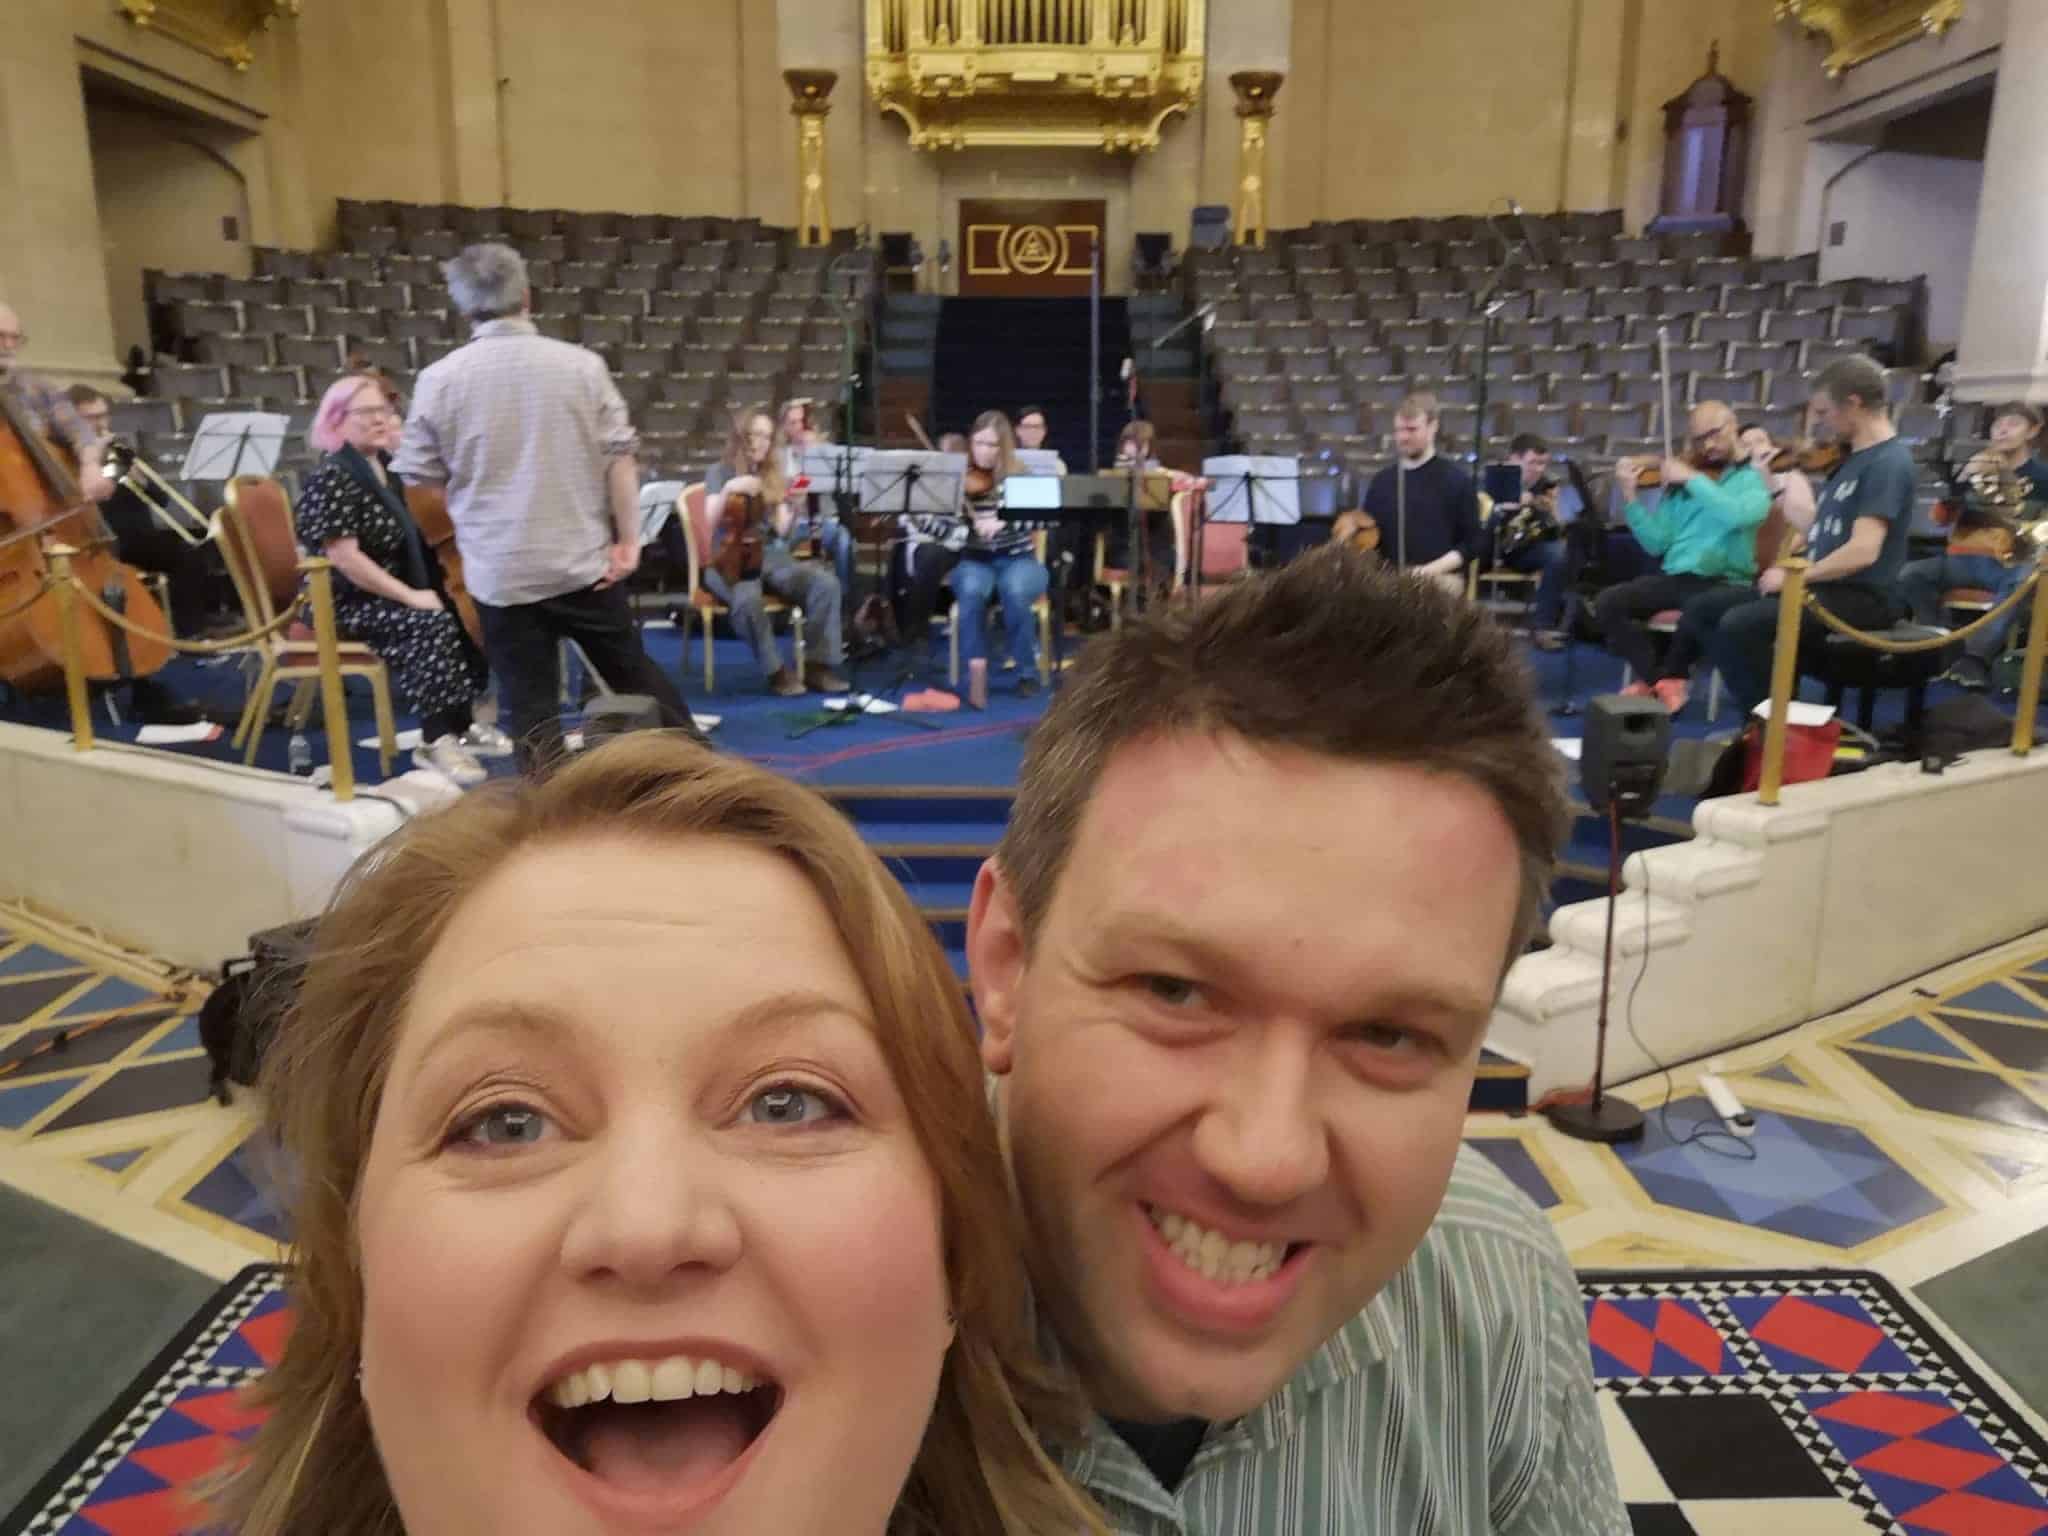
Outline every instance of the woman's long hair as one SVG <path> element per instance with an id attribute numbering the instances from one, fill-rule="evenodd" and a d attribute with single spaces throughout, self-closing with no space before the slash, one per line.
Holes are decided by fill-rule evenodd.
<path id="1" fill-rule="evenodd" d="M 1054 1530 L 1104 1532 L 1100 1519 L 1051 1462 L 1038 1434 L 1067 1435 L 1079 1424 L 1078 1406 L 1036 1351 L 1017 1226 L 965 998 L 937 943 L 909 898 L 840 813 L 813 793 L 766 770 L 665 733 L 636 733 L 588 752 L 542 783 L 493 784 L 408 824 L 349 873 L 323 918 L 296 1007 L 276 1038 L 262 1076 L 269 1123 L 296 1172 L 290 1298 L 295 1325 L 280 1362 L 255 1391 L 266 1418 L 246 1456 L 217 1483 L 217 1508 L 241 1536 L 389 1536 L 403 1529 L 355 1379 L 365 1309 L 355 1206 L 401 1018 L 419 974 L 463 899 L 522 850 L 596 834 L 672 840 L 722 836 L 782 856 L 806 877 L 830 916 L 871 1002 L 877 1038 L 939 1192 L 944 1264 L 958 1329 L 941 1374 L 939 1396 L 891 1529 L 948 1536 L 1017 1536 Z"/>
<path id="2" fill-rule="evenodd" d="M 763 500 L 770 506 L 777 505 L 786 499 L 787 492 L 783 466 L 786 442 L 779 420 L 764 402 L 735 413 L 730 427 L 723 463 L 731 475 L 757 474 L 761 479 Z M 766 458 L 759 466 L 754 463 L 746 429 L 756 417 L 769 420 L 772 434 Z"/>
<path id="3" fill-rule="evenodd" d="M 975 419 L 969 434 L 970 459 L 973 438 L 988 428 L 994 428 L 998 436 L 997 460 L 993 471 L 997 482 L 1020 472 L 1020 467 L 1016 457 L 1016 447 L 1014 431 L 1008 417 L 1002 411 L 986 411 Z"/>

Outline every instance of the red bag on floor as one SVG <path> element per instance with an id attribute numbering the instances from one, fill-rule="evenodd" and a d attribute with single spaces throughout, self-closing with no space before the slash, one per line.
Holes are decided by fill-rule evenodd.
<path id="1" fill-rule="evenodd" d="M 1830 775 L 1843 728 L 1839 717 L 1820 725 L 1787 724 L 1782 781 L 1787 784 L 1823 779 Z M 1754 720 L 1744 730 L 1744 768 L 1742 788 L 1745 792 L 1755 791 L 1760 785 L 1764 753 L 1765 722 Z"/>

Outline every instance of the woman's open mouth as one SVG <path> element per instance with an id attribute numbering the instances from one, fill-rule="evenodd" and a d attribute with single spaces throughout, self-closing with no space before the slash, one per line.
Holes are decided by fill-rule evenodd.
<path id="1" fill-rule="evenodd" d="M 631 1500 L 689 1504 L 716 1497 L 778 1412 L 783 1398 L 779 1385 L 720 1361 L 701 1357 L 671 1356 L 658 1359 L 622 1359 L 592 1363 L 555 1378 L 534 1398 L 530 1412 L 544 1435 L 565 1458 L 610 1490 Z"/>

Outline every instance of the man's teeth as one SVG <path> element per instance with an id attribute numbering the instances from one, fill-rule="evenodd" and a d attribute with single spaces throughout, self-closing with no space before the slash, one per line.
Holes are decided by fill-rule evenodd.
<path id="1" fill-rule="evenodd" d="M 574 1408 L 608 1399 L 623 1404 L 675 1400 L 726 1393 L 740 1394 L 753 1391 L 762 1384 L 757 1378 L 714 1360 L 676 1356 L 654 1360 L 628 1359 L 591 1365 L 560 1378 L 548 1390 L 548 1399 L 560 1408 Z"/>
<path id="2" fill-rule="evenodd" d="M 1145 1206 L 1146 1213 L 1173 1253 L 1186 1265 L 1209 1279 L 1231 1286 L 1269 1278 L 1279 1270 L 1287 1255 L 1286 1243 L 1232 1242 L 1221 1233 L 1203 1227 L 1178 1213 Z"/>

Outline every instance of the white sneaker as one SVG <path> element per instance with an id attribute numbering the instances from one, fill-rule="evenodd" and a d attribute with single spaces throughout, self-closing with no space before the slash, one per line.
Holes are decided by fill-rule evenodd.
<path id="1" fill-rule="evenodd" d="M 476 756 L 497 758 L 508 757 L 513 754 L 513 744 L 509 736 L 495 726 L 481 722 L 475 722 L 467 729 L 460 740 L 463 747 Z"/>
<path id="2" fill-rule="evenodd" d="M 466 788 L 483 783 L 489 775 L 459 738 L 447 733 L 430 744 L 415 750 L 413 757 L 416 766 L 440 773 L 458 786 Z"/>

